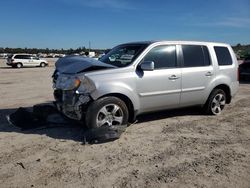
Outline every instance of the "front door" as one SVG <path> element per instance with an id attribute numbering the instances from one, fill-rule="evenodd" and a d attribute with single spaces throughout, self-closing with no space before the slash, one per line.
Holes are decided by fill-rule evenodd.
<path id="1" fill-rule="evenodd" d="M 177 66 L 177 62 L 176 45 L 160 45 L 162 46 L 157 46 L 152 49 L 147 53 L 142 61 L 154 61 L 154 70 L 152 71 L 141 70 L 138 67 L 137 74 L 137 92 L 139 95 L 141 112 L 145 112 L 165 109 L 178 107 L 180 102 L 181 82 L 181 69 Z"/>
<path id="2" fill-rule="evenodd" d="M 40 61 L 38 57 L 32 57 L 32 59 L 30 60 L 32 60 L 31 64 L 34 66 L 39 66 L 40 65 Z"/>

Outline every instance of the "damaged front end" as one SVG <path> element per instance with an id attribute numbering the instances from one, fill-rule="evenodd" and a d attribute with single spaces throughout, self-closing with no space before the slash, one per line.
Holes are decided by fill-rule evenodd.
<path id="1" fill-rule="evenodd" d="M 115 67 L 93 59 L 79 56 L 68 56 L 59 59 L 56 63 L 56 69 L 52 77 L 53 79 L 53 84 L 55 103 L 57 109 L 70 119 L 79 120 L 83 120 L 84 113 L 87 108 L 88 104 L 92 101 L 90 94 L 96 89 L 94 84 L 85 74 L 89 72 L 107 69 L 115 68 Z"/>
<path id="2" fill-rule="evenodd" d="M 54 91 L 55 104 L 58 110 L 61 112 L 66 116 L 71 119 L 78 120 L 82 120 L 85 109 L 86 110 L 87 106 L 92 99 L 91 100 L 90 94 L 94 89 L 93 84 L 90 83 L 85 77 L 81 75 L 79 76 L 63 74 L 59 74 L 61 75 L 57 75 L 57 79 L 55 80 L 53 85 Z"/>

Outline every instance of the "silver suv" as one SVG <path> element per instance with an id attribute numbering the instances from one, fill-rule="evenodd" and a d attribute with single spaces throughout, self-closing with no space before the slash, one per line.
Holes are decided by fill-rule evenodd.
<path id="1" fill-rule="evenodd" d="M 55 103 L 59 111 L 71 119 L 80 120 L 86 123 L 89 128 L 125 124 L 134 120 L 137 115 L 149 112 L 191 106 L 201 106 L 207 114 L 218 115 L 231 100 L 236 93 L 239 87 L 238 76 L 238 65 L 235 54 L 228 44 L 204 42 L 166 41 L 152 41 L 148 42 L 138 42 L 123 44 L 116 47 L 98 60 L 84 57 L 74 56 L 69 56 L 58 60 L 56 64 L 56 69 L 53 75 Z"/>

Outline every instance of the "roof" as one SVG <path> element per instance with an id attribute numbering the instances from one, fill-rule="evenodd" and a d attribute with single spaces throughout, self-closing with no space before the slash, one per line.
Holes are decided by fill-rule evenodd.
<path id="1" fill-rule="evenodd" d="M 122 45 L 135 44 L 146 44 L 151 45 L 149 44 L 160 43 L 158 44 L 162 43 L 181 44 L 189 44 L 210 45 L 208 44 L 213 45 L 222 45 L 220 46 L 230 45 L 225 43 L 214 42 L 198 41 L 183 41 L 179 40 L 181 41 L 164 40 L 153 40 L 151 41 L 145 41 L 131 42 L 122 44 Z"/>

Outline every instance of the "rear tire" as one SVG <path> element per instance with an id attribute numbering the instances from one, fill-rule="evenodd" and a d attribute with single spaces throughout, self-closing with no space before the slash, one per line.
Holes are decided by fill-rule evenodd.
<path id="1" fill-rule="evenodd" d="M 224 108 L 226 104 L 226 96 L 225 92 L 221 89 L 214 89 L 211 93 L 204 107 L 204 110 L 205 114 L 214 115 L 219 115 L 222 111 Z"/>
<path id="2" fill-rule="evenodd" d="M 89 128 L 97 128 L 103 126 L 107 126 L 126 125 L 128 122 L 128 118 L 129 116 L 128 109 L 125 103 L 120 99 L 116 97 L 110 97 L 104 97 L 92 102 L 89 106 L 86 113 L 85 120 L 86 126 Z"/>
<path id="3" fill-rule="evenodd" d="M 24 66 L 20 63 L 17 63 L 16 66 L 16 68 L 22 68 Z"/>

